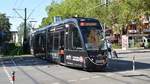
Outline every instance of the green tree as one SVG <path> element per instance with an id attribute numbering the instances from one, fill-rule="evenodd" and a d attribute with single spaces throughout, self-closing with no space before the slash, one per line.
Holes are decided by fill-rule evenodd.
<path id="1" fill-rule="evenodd" d="M 122 29 L 122 25 L 126 25 L 127 24 L 132 20 L 139 22 L 139 16 L 145 14 L 148 16 L 150 15 L 150 0 L 110 0 L 112 1 L 107 4 L 101 3 L 101 0 L 63 0 L 60 2 L 54 2 L 49 5 L 46 9 L 48 17 L 43 18 L 43 20 L 41 24 L 43 26 L 50 24 L 53 22 L 53 17 L 56 16 L 62 16 L 63 19 L 71 17 L 75 15 L 79 15 L 79 17 L 90 17 L 95 18 L 102 22 L 102 23 L 106 23 L 106 25 L 110 27 L 115 26 L 116 29 L 114 29 L 115 32 L 120 33 L 122 32 L 120 32 Z"/>
<path id="2" fill-rule="evenodd" d="M 91 12 L 94 10 L 93 9 L 89 11 L 86 10 L 89 10 L 92 6 L 92 8 L 98 3 L 96 2 L 101 2 L 98 0 L 91 0 L 93 1 L 89 0 L 62 0 L 64 1 L 57 3 L 59 2 L 52 2 L 46 9 L 48 16 L 49 17 L 45 17 L 43 18 L 41 26 L 47 25 L 53 22 L 53 17 L 56 16 L 62 16 L 63 20 L 65 18 L 74 17 L 72 16 L 78 15 L 80 17 L 88 17 L 86 16 L 90 17 L 89 16 L 97 18 L 95 17 L 99 15 L 95 14 L 95 12 Z M 100 10 L 95 10 L 96 12 Z M 84 5 L 85 4 L 87 5 Z"/>
<path id="3" fill-rule="evenodd" d="M 124 25 L 128 24 L 132 21 L 136 21 L 139 25 L 139 16 L 143 15 L 144 14 L 149 12 L 146 12 L 150 10 L 148 7 L 149 6 L 148 3 L 149 0 L 147 1 L 145 0 L 120 0 L 122 1 L 117 0 L 112 2 L 108 5 L 108 6 L 106 10 L 107 10 L 107 14 L 105 14 L 105 12 L 103 13 L 108 16 L 105 17 L 107 17 L 104 21 L 106 24 L 107 22 L 107 25 L 111 26 L 115 26 L 114 32 L 116 32 L 120 34 L 121 34 L 122 28 L 123 28 L 122 25 Z M 147 6 L 145 5 L 146 3 L 147 5 Z M 103 15 L 102 17 L 104 17 Z M 117 27 L 116 25 L 117 23 Z"/>
<path id="4" fill-rule="evenodd" d="M 3 38 L 2 35 L 1 35 L 1 38 L 0 38 L 0 43 L 4 42 L 4 41 L 9 41 L 11 36 L 11 34 L 10 34 L 10 22 L 9 22 L 9 19 L 6 16 L 5 14 L 0 13 L 0 32 L 3 32 L 5 34 L 5 36 L 3 35 Z M 2 33 L 1 34 L 2 34 Z"/>

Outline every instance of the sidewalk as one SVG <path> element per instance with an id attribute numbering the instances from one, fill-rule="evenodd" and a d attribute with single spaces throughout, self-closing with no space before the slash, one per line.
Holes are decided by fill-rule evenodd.
<path id="1" fill-rule="evenodd" d="M 114 49 L 117 53 L 118 54 L 124 54 L 137 53 L 141 53 L 150 52 L 150 49 L 137 48 L 133 48 L 125 50 L 119 49 Z"/>

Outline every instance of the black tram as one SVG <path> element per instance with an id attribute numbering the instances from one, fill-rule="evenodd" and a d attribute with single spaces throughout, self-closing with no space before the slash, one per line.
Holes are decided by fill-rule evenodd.
<path id="1" fill-rule="evenodd" d="M 59 59 L 60 57 L 58 53 L 60 46 L 63 46 L 64 48 L 64 60 L 63 64 L 66 66 L 79 67 L 84 69 L 91 70 L 97 69 L 100 70 L 105 68 L 107 64 L 107 48 L 105 48 L 105 41 L 103 35 L 103 30 L 98 20 L 91 18 L 69 18 L 71 19 L 67 19 L 58 23 L 53 24 L 43 28 L 37 30 L 32 33 L 31 36 L 30 42 L 31 52 L 34 56 L 43 58 L 44 59 L 48 60 L 51 62 L 55 62 L 59 63 L 60 61 Z"/>

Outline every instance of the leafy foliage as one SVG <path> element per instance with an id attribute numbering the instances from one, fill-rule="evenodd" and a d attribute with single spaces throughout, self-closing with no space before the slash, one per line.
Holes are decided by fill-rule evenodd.
<path id="1" fill-rule="evenodd" d="M 0 33 L 1 31 L 0 40 L 0 44 L 5 41 L 9 41 L 11 36 L 10 37 L 10 32 L 9 28 L 10 30 L 10 25 L 9 20 L 6 16 L 5 14 L 1 14 L 0 12 Z M 2 34 L 3 31 L 3 36 Z"/>
<path id="2" fill-rule="evenodd" d="M 95 18 L 102 22 L 107 24 L 107 26 L 111 27 L 116 24 L 119 25 L 115 28 L 119 29 L 114 31 L 116 31 L 121 30 L 122 26 L 127 24 L 132 20 L 138 21 L 139 17 L 140 16 L 144 14 L 150 15 L 150 0 L 112 0 L 107 4 L 102 3 L 101 0 L 63 0 L 60 2 L 54 2 L 49 5 L 46 9 L 48 16 L 49 17 L 44 17 L 43 20 L 41 24 L 41 26 L 44 26 L 52 23 L 53 21 L 53 17 L 56 16 L 62 16 L 63 19 L 66 18 L 72 17 L 76 15 L 77 15 L 80 17 L 90 17 Z"/>

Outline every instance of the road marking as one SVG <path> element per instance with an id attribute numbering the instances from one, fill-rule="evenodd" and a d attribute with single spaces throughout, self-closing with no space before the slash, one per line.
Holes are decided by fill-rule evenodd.
<path id="1" fill-rule="evenodd" d="M 106 74 L 106 76 L 111 76 L 115 74 L 113 73 L 110 73 Z"/>
<path id="2" fill-rule="evenodd" d="M 68 80 L 68 82 L 76 82 L 78 80 Z"/>
<path id="3" fill-rule="evenodd" d="M 54 84 L 61 84 L 58 82 L 53 82 L 55 83 L 51 83 Z"/>
<path id="4" fill-rule="evenodd" d="M 1 63 L 3 68 L 11 84 L 13 84 L 13 82 L 11 78 L 11 76 L 6 68 L 6 67 L 2 61 Z"/>
<path id="5" fill-rule="evenodd" d="M 87 80 L 91 78 L 89 78 L 80 78 L 80 80 Z"/>
<path id="6" fill-rule="evenodd" d="M 99 78 L 101 76 L 92 76 L 92 78 Z"/>

